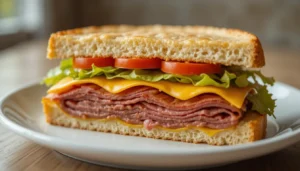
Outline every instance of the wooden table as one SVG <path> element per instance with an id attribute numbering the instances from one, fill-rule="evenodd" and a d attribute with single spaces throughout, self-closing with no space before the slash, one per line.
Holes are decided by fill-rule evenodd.
<path id="1" fill-rule="evenodd" d="M 37 170 L 76 170 L 80 171 L 91 170 L 122 170 L 120 169 L 110 168 L 91 164 L 79 161 L 62 155 L 52 150 L 36 144 L 19 136 L 0 125 L 0 170 L 26 170 L 30 171 Z M 41 80 L 49 69 L 57 65 L 60 61 L 49 61 L 45 58 L 46 48 L 46 41 L 34 41 L 24 43 L 0 52 L 0 66 L 1 70 L 0 75 L 1 80 L 0 89 L 0 97 L 12 90 L 21 86 L 26 83 Z M 261 157 L 240 162 L 216 168 L 206 169 L 209 171 L 214 170 L 227 171 L 240 170 L 246 171 L 255 170 L 296 170 L 300 170 L 300 142 L 292 146 L 272 154 Z M 282 81 L 300 89 L 300 51 L 277 48 L 266 48 L 265 53 L 267 60 L 267 64 L 263 71 L 266 75 L 271 75 L 275 76 L 277 81 Z"/>

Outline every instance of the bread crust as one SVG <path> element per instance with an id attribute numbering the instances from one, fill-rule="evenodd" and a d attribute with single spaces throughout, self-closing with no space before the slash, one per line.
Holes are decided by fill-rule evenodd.
<path id="1" fill-rule="evenodd" d="M 259 140 L 265 137 L 266 131 L 267 120 L 266 115 L 261 115 L 255 112 L 247 113 L 243 119 L 239 123 L 236 127 L 219 132 L 212 136 L 207 135 L 206 133 L 198 129 L 189 129 L 175 132 L 168 130 L 155 127 L 151 130 L 147 130 L 142 126 L 136 126 L 132 127 L 121 123 L 117 120 L 113 120 L 105 121 L 97 119 L 85 119 L 73 117 L 67 114 L 59 108 L 57 104 L 53 101 L 45 98 L 42 100 L 44 112 L 46 120 L 49 124 L 67 127 L 72 128 L 103 132 L 107 132 L 125 135 L 145 137 L 152 138 L 186 142 L 193 143 L 206 143 L 212 145 L 231 145 L 247 143 Z"/>
<path id="2" fill-rule="evenodd" d="M 254 35 L 247 32 L 236 29 L 231 29 L 201 26 L 166 26 L 156 25 L 140 26 L 120 25 L 116 26 L 112 25 L 94 26 L 62 31 L 52 34 L 49 40 L 48 45 L 47 57 L 50 59 L 58 58 L 81 57 L 111 57 L 118 58 L 122 57 L 131 58 L 160 58 L 164 60 L 212 63 L 220 64 L 229 66 L 234 65 L 250 68 L 259 68 L 265 65 L 264 53 L 259 39 Z"/>

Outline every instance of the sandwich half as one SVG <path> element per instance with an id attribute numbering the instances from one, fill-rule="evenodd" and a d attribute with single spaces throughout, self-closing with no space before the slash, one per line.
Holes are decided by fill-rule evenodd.
<path id="1" fill-rule="evenodd" d="M 135 26 L 121 25 L 119 26 L 111 26 L 89 27 L 63 31 L 52 34 L 49 40 L 47 58 L 52 59 L 62 59 L 60 65 L 50 71 L 43 81 L 46 85 L 51 86 L 47 94 L 42 100 L 46 121 L 51 124 L 73 128 L 135 136 L 195 143 L 205 143 L 213 145 L 231 145 L 251 142 L 262 139 L 266 134 L 267 115 L 274 115 L 275 101 L 267 89 L 267 85 L 273 85 L 274 79 L 270 77 L 265 77 L 259 70 L 265 63 L 263 49 L 257 37 L 249 33 L 239 30 L 200 26 L 163 26 L 159 25 L 145 26 Z"/>

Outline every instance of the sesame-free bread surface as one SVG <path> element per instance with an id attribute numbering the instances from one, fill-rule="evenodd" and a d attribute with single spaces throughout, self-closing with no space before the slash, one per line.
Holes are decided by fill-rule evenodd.
<path id="1" fill-rule="evenodd" d="M 159 25 L 139 26 L 120 25 L 118 26 L 109 26 L 89 27 L 63 31 L 52 34 L 49 40 L 47 57 L 50 59 L 57 58 L 82 57 L 112 57 L 117 58 L 121 57 L 130 58 L 160 58 L 164 60 L 209 63 L 220 64 L 229 66 L 234 65 L 249 68 L 259 68 L 265 65 L 264 54 L 259 39 L 254 35 L 244 31 L 234 29 L 230 29 L 201 26 L 163 26 Z"/>
<path id="2" fill-rule="evenodd" d="M 206 133 L 198 129 L 190 129 L 179 131 L 169 131 L 168 129 L 154 128 L 152 130 L 148 130 L 143 127 L 132 127 L 125 125 L 121 123 L 117 120 L 105 120 L 105 121 L 98 119 L 85 119 L 73 117 L 65 113 L 58 106 L 55 102 L 48 99 L 43 99 L 43 103 L 44 111 L 46 117 L 46 121 L 51 124 L 61 126 L 72 128 L 80 129 L 103 132 L 107 132 L 125 135 L 146 137 L 150 138 L 161 139 L 194 143 L 206 143 L 212 145 L 230 145 L 241 144 L 251 142 L 262 139 L 265 135 L 266 127 L 266 115 L 261 115 L 255 112 L 247 113 L 243 119 L 239 123 L 235 128 L 225 130 L 216 134 L 212 136 L 207 135 Z"/>

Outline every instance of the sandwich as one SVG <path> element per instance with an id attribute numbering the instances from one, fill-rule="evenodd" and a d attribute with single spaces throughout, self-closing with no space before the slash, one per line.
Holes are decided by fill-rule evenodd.
<path id="1" fill-rule="evenodd" d="M 255 35 L 240 30 L 201 26 L 163 26 L 159 25 L 139 26 L 122 25 L 114 26 L 87 27 L 63 31 L 52 34 L 48 42 L 47 59 L 61 59 L 60 66 L 50 70 L 42 82 L 50 87 L 46 96 L 42 98 L 42 102 L 46 120 L 49 124 L 78 129 L 152 138 L 193 143 L 204 143 L 212 145 L 230 145 L 241 144 L 263 139 L 266 133 L 267 115 L 274 116 L 275 101 L 266 87 L 273 85 L 275 79 L 263 75 L 259 69 L 265 65 L 264 53 L 259 39 Z"/>

